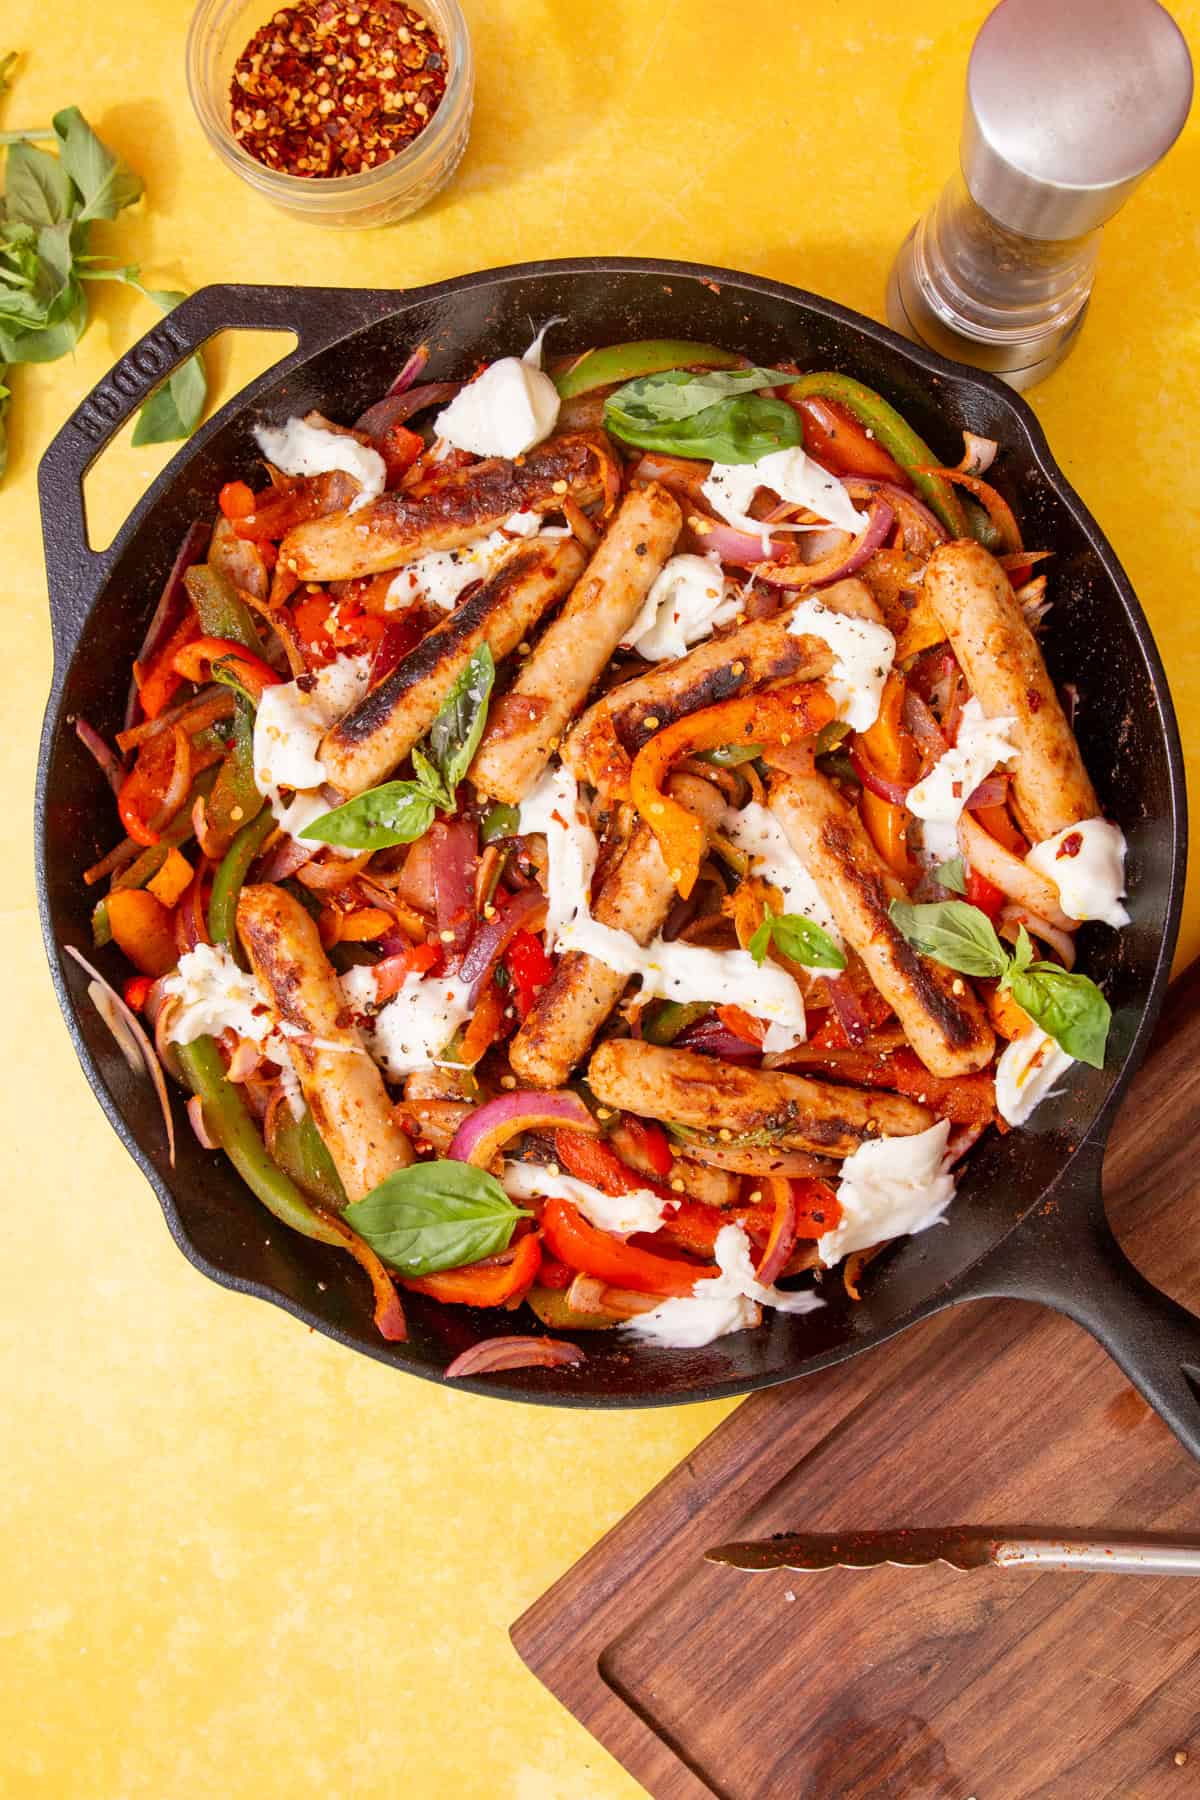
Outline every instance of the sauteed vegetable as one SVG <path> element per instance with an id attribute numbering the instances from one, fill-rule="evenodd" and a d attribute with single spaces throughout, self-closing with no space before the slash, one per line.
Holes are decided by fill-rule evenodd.
<path id="1" fill-rule="evenodd" d="M 523 357 L 500 358 L 464 382 L 424 382 L 425 348 L 353 426 L 312 415 L 258 427 L 265 477 L 230 471 L 214 520 L 189 531 L 135 664 L 125 724 L 112 748 L 83 720 L 78 733 L 110 779 L 125 835 L 83 878 L 98 888 L 94 933 L 132 965 L 121 997 L 97 976 L 92 991 L 126 1054 L 183 1083 L 196 1136 L 224 1152 L 275 1217 L 356 1257 L 372 1283 L 379 1330 L 404 1335 L 403 1291 L 447 1305 L 531 1310 L 549 1331 L 623 1330 L 644 1341 L 687 1347 L 819 1305 L 829 1269 L 857 1299 L 864 1265 L 890 1242 L 945 1218 L 958 1164 L 986 1130 L 1020 1128 L 1079 1061 L 1101 1067 L 1110 1019 L 1103 993 L 1075 964 L 1078 923 L 1126 924 L 1123 838 L 1101 809 L 1038 645 L 1048 577 L 988 474 L 997 446 L 968 436 L 960 465 L 946 467 L 883 398 L 841 373 L 751 366 L 730 350 L 670 341 L 597 347 L 543 368 L 543 331 Z M 446 1373 L 577 1362 L 584 1351 L 514 1319 Z M 130 1028 L 133 1012 L 153 1024 L 155 1051 Z"/>

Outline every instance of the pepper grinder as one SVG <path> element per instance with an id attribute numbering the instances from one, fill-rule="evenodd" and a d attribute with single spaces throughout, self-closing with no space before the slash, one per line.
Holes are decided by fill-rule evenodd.
<path id="1" fill-rule="evenodd" d="M 895 329 L 953 358 L 995 372 L 1017 389 L 1026 389 L 1049 373 L 1072 349 L 1090 298 L 1102 227 L 1173 144 L 1188 116 L 1193 86 L 1190 54 L 1177 24 L 1156 0 L 1003 0 L 986 20 L 974 43 L 969 65 L 959 171 L 905 240 L 888 279 L 887 316 Z"/>

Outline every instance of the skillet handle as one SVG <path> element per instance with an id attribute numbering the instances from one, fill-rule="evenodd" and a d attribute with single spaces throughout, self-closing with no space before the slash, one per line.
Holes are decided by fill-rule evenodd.
<path id="1" fill-rule="evenodd" d="M 1156 1288 L 1124 1253 L 1108 1224 L 1101 1192 L 1102 1147 L 1092 1155 L 1083 1192 L 1052 1195 L 1046 1208 L 1023 1225 L 971 1270 L 954 1300 L 1011 1296 L 1044 1304 L 1068 1316 L 1094 1336 L 1191 1455 L 1200 1461 L 1200 1318 Z"/>
<path id="2" fill-rule="evenodd" d="M 38 481 L 56 666 L 64 667 L 76 647 L 91 605 L 124 545 L 129 523 L 106 551 L 96 552 L 89 545 L 82 483 L 89 468 L 141 402 L 184 361 L 219 331 L 234 328 L 297 333 L 298 345 L 270 371 L 273 379 L 356 330 L 396 311 L 399 298 L 364 290 L 328 288 L 283 288 L 224 283 L 199 289 L 143 336 L 98 383 L 59 430 L 40 461 Z M 200 435 L 207 436 L 214 419 L 180 449 L 190 451 Z"/>

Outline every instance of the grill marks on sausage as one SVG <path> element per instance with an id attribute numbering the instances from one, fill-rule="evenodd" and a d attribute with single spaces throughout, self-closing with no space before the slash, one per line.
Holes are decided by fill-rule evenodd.
<path id="1" fill-rule="evenodd" d="M 876 872 L 862 868 L 855 858 L 852 834 L 841 820 L 829 819 L 821 828 L 821 843 L 829 855 L 837 861 L 841 881 L 856 894 L 865 914 L 870 918 L 874 935 L 887 940 L 896 965 L 909 983 L 916 1000 L 945 1036 L 947 1044 L 957 1051 L 968 1051 L 982 1044 L 982 1034 L 975 1019 L 946 991 L 945 980 L 928 960 L 912 947 L 894 925 L 889 915 L 890 893 L 884 880 Z"/>

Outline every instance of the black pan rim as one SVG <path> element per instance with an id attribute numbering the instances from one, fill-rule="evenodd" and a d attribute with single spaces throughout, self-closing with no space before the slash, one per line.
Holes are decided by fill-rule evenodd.
<path id="1" fill-rule="evenodd" d="M 174 1241 L 191 1264 L 222 1287 L 270 1302 L 344 1347 L 441 1386 L 529 1404 L 603 1410 L 629 1410 L 731 1399 L 829 1367 L 888 1340 L 961 1298 L 972 1271 L 1012 1235 L 1049 1194 L 1066 1188 L 1071 1174 L 1103 1138 L 1143 1055 L 1161 1008 L 1178 934 L 1186 869 L 1187 818 L 1182 747 L 1165 671 L 1147 620 L 1120 562 L 1094 517 L 1056 462 L 1040 423 L 1025 400 L 996 377 L 957 363 L 908 340 L 864 314 L 790 284 L 725 268 L 683 261 L 613 256 L 539 260 L 479 271 L 413 289 L 321 291 L 381 302 L 376 319 L 389 317 L 384 301 L 394 297 L 396 313 L 408 305 L 544 275 L 644 275 L 688 279 L 783 300 L 883 345 L 933 379 L 989 391 L 1009 415 L 1046 481 L 1070 511 L 1127 613 L 1151 673 L 1166 758 L 1172 810 L 1176 821 L 1162 939 L 1147 999 L 1132 1042 L 1094 1119 L 1049 1186 L 1042 1188 L 992 1247 L 903 1316 L 805 1359 L 801 1367 L 710 1382 L 685 1396 L 651 1389 L 633 1394 L 575 1394 L 563 1372 L 523 1371 L 523 1383 L 481 1377 L 446 1383 L 440 1371 L 402 1361 L 385 1343 L 366 1343 L 265 1283 L 242 1278 L 201 1255 L 186 1231 L 170 1187 L 138 1145 L 87 1046 L 67 983 L 61 949 L 50 914 L 46 819 L 49 760 L 60 720 L 65 666 L 56 662 L 41 735 L 35 797 L 35 854 L 39 913 L 52 981 L 74 1048 L 94 1093 L 119 1138 L 154 1190 Z M 227 401 L 174 456 L 139 500 L 98 562 L 111 568 L 163 493 L 210 437 L 253 407 L 288 372 L 308 359 L 299 351 L 275 364 Z M 368 321 L 352 311 L 344 331 L 326 349 L 353 337 Z M 652 1375 L 655 1353 L 640 1347 L 637 1354 Z M 195 302 L 221 293 L 219 286 L 198 291 Z M 103 577 L 91 607 L 102 601 Z"/>

